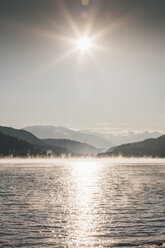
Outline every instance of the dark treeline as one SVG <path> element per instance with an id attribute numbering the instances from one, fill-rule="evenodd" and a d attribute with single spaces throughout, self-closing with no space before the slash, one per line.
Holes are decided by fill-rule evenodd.
<path id="1" fill-rule="evenodd" d="M 46 152 L 42 150 L 37 147 L 26 142 L 18 139 L 14 137 L 1 133 L 0 134 L 0 155 L 1 157 L 8 156 L 17 157 L 17 156 L 21 157 L 34 156 L 42 155 L 46 155 Z"/>

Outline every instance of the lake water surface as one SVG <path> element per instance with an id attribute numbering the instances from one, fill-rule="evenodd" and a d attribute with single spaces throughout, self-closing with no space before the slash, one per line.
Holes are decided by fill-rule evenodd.
<path id="1" fill-rule="evenodd" d="M 122 159 L 67 159 L 45 160 L 38 159 L 34 160 L 0 160 L 0 247 L 24 247 L 37 248 L 56 247 L 60 248 L 89 247 L 156 247 L 165 242 L 165 160 L 145 159 L 140 160 Z"/>

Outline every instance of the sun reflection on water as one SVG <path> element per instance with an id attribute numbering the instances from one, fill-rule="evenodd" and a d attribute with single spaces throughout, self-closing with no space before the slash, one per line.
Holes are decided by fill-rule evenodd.
<path id="1" fill-rule="evenodd" d="M 69 217 L 71 222 L 72 228 L 69 234 L 69 244 L 75 247 L 81 247 L 85 245 L 85 247 L 92 247 L 96 242 L 96 233 L 97 223 L 96 212 L 98 201 L 95 201 L 95 197 L 98 197 L 100 192 L 98 186 L 99 188 L 99 172 L 101 168 L 100 164 L 94 161 L 80 161 L 73 163 L 72 178 L 76 186 L 71 200 L 73 205 L 72 204 L 73 211 Z M 77 221 L 76 222 L 72 222 L 73 219 Z"/>

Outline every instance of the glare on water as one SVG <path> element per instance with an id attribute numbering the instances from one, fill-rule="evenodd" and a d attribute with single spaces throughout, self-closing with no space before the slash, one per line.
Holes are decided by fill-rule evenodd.
<path id="1" fill-rule="evenodd" d="M 98 179 L 99 167 L 97 162 L 91 162 L 93 161 L 88 162 L 80 161 L 78 162 L 73 165 L 73 172 L 72 176 L 76 186 L 74 194 L 72 199 L 70 200 L 75 204 L 74 208 L 76 209 L 76 213 L 75 213 L 77 220 L 75 224 L 76 224 L 74 231 L 74 235 L 73 235 L 72 231 L 69 238 L 71 242 L 73 236 L 77 238 L 73 242 L 78 246 L 76 247 L 81 247 L 83 240 L 83 244 L 87 247 L 91 247 L 89 246 L 94 243 L 92 241 L 91 243 L 91 238 L 89 237 L 89 233 L 92 233 L 93 236 L 96 235 L 95 228 L 96 230 L 96 224 L 94 220 L 95 216 L 94 210 L 97 204 L 97 202 L 95 202 L 95 196 L 99 194 L 98 187 L 97 188 L 98 183 Z"/>

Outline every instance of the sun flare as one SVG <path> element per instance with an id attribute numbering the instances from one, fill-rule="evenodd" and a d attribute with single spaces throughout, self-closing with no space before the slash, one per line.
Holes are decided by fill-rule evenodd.
<path id="1" fill-rule="evenodd" d="M 81 37 L 77 42 L 77 46 L 80 51 L 85 51 L 90 50 L 92 46 L 92 42 L 90 38 L 85 36 Z"/>

